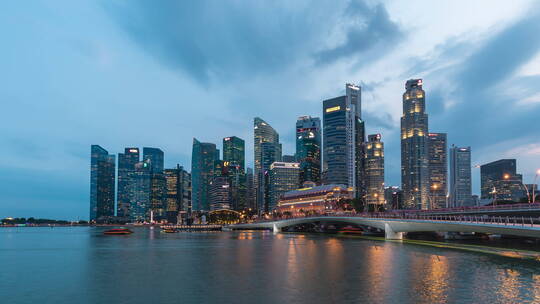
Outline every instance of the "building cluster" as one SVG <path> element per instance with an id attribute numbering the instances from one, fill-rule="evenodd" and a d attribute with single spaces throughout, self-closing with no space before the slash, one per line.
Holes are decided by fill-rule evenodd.
<path id="1" fill-rule="evenodd" d="M 178 165 L 170 169 L 164 169 L 164 152 L 157 148 L 143 147 L 142 160 L 139 148 L 133 147 L 125 148 L 124 153 L 118 153 L 117 191 L 115 193 L 115 174 L 116 169 L 115 156 L 110 154 L 104 149 L 97 145 L 91 145 L 91 183 L 90 220 L 106 222 L 115 221 L 131 222 L 162 221 L 177 222 L 180 217 L 187 219 L 191 209 L 191 174 Z"/>
<path id="2" fill-rule="evenodd" d="M 345 95 L 322 101 L 322 125 L 319 117 L 300 116 L 296 123 L 296 150 L 294 155 L 284 155 L 278 132 L 268 123 L 259 117 L 254 118 L 254 169 L 245 167 L 245 141 L 235 136 L 222 138 L 222 154 L 214 143 L 205 143 L 193 138 L 191 174 L 178 165 L 170 169 L 164 169 L 164 154 L 160 149 L 144 147 L 141 160 L 138 148 L 126 148 L 124 153 L 118 153 L 117 191 L 115 193 L 115 157 L 99 146 L 93 144 L 91 154 L 91 188 L 90 219 L 94 221 L 115 216 L 133 222 L 163 221 L 174 222 L 188 222 L 192 212 L 209 212 L 219 210 L 249 211 L 259 215 L 274 212 L 327 212 L 338 209 L 339 201 L 344 199 L 360 201 L 365 210 L 398 209 L 429 209 L 472 206 L 487 201 L 505 200 L 518 201 L 535 188 L 531 185 L 523 185 L 521 175 L 516 174 L 516 159 L 504 159 L 481 166 L 481 199 L 472 196 L 471 169 L 471 148 L 452 145 L 448 150 L 447 134 L 429 131 L 422 78 L 406 81 L 403 97 L 403 114 L 401 118 L 401 187 L 385 186 L 384 145 L 381 134 L 366 135 L 362 111 L 361 87 L 353 84 L 345 84 Z"/>

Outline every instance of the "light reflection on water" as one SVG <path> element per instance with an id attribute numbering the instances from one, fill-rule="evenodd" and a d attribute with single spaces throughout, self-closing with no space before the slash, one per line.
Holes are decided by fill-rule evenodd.
<path id="1" fill-rule="evenodd" d="M 540 303 L 540 263 L 509 258 L 393 242 L 383 242 L 323 235 L 279 234 L 259 231 L 161 234 L 158 229 L 135 228 L 134 235 L 117 237 L 103 236 L 101 228 L 2 228 L 0 232 L 0 293 L 3 303 L 131 303 L 468 303 Z"/>

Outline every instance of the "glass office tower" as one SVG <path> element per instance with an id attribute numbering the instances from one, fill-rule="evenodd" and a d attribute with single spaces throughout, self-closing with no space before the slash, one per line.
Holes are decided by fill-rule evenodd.
<path id="1" fill-rule="evenodd" d="M 114 216 L 115 210 L 115 177 L 116 161 L 114 155 L 109 155 L 107 150 L 98 145 L 92 145 L 91 149 L 90 200 L 90 208 L 89 221 L 99 221 L 105 217 L 110 217 Z"/>
<path id="2" fill-rule="evenodd" d="M 254 182 L 256 205 L 259 212 L 268 212 L 268 199 L 267 195 L 268 189 L 265 178 L 272 163 L 281 160 L 282 152 L 281 145 L 279 142 L 279 135 L 270 125 L 257 116 L 254 120 L 254 161 L 255 165 L 254 174 Z"/>
<path id="3" fill-rule="evenodd" d="M 299 189 L 300 171 L 300 167 L 299 163 L 275 162 L 270 165 L 268 176 L 269 182 L 268 192 L 269 196 L 268 211 L 271 212 L 276 208 L 281 195 L 289 191 Z"/>
<path id="4" fill-rule="evenodd" d="M 295 158 L 298 163 L 300 163 L 300 184 L 309 181 L 319 184 L 320 182 L 321 168 L 321 123 L 319 118 L 308 116 L 300 116 L 296 123 L 296 154 Z M 283 161 L 287 161 L 284 157 Z"/>
<path id="5" fill-rule="evenodd" d="M 206 211 L 210 210 L 209 201 L 209 187 L 214 175 L 216 157 L 218 154 L 215 143 L 202 143 L 194 138 L 193 142 L 192 159 L 192 207 L 194 211 Z"/>
<path id="6" fill-rule="evenodd" d="M 364 123 L 361 118 L 361 91 L 360 87 L 352 84 L 346 84 L 345 95 L 323 101 L 323 182 L 327 184 L 343 184 L 354 189 L 354 196 L 358 198 L 365 198 L 364 172 L 364 148 L 365 136 Z"/>
<path id="7" fill-rule="evenodd" d="M 429 194 L 428 198 L 429 202 L 429 209 L 445 208 L 447 203 L 447 170 L 448 166 L 447 153 L 447 133 L 428 133 L 428 149 L 429 181 Z"/>
<path id="8" fill-rule="evenodd" d="M 117 199 L 117 216 L 122 217 L 129 218 L 130 214 L 130 208 L 131 204 L 130 199 L 130 189 L 129 185 L 132 182 L 130 178 L 135 170 L 135 164 L 139 162 L 140 158 L 139 149 L 134 147 L 129 148 L 125 148 L 124 153 L 118 153 L 118 176 Z"/>
<path id="9" fill-rule="evenodd" d="M 453 145 L 450 149 L 450 178 L 449 201 L 449 207 L 461 207 L 474 205 L 472 197 L 471 166 L 471 147 L 458 147 Z"/>

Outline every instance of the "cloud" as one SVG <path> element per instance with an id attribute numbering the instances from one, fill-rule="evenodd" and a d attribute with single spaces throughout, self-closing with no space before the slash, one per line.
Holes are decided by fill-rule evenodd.
<path id="1" fill-rule="evenodd" d="M 539 136 L 529 125 L 538 115 L 540 108 L 537 104 L 529 104 L 527 108 L 519 106 L 518 101 L 540 91 L 538 87 L 533 85 L 528 78 L 529 85 L 524 84 L 524 89 L 518 92 L 510 84 L 517 84 L 522 77 L 516 76 L 516 71 L 540 52 L 540 38 L 537 34 L 540 30 L 540 18 L 536 13 L 525 17 L 485 39 L 474 51 L 460 61 L 445 68 L 433 71 L 426 75 L 426 83 L 428 110 L 430 114 L 430 126 L 442 131 L 451 130 L 451 137 L 457 144 L 483 146 L 517 137 Z M 442 62 L 446 59 L 452 60 L 464 53 L 458 43 L 455 48 L 449 48 L 434 62 Z M 430 81 L 435 86 L 429 87 Z"/>
<path id="2" fill-rule="evenodd" d="M 344 20 L 349 20 L 349 24 L 345 25 L 345 38 L 343 43 L 322 51 L 317 54 L 317 61 L 320 63 L 332 63 L 341 59 L 348 59 L 355 58 L 362 54 L 362 60 L 365 64 L 374 59 L 374 54 L 380 59 L 382 54 L 396 46 L 396 44 L 404 35 L 397 24 L 391 20 L 384 5 L 379 3 L 372 7 L 368 6 L 364 1 L 351 1 L 345 11 L 345 16 Z"/>
<path id="3" fill-rule="evenodd" d="M 300 66 L 308 66 L 312 63 L 331 63 L 337 60 L 365 53 L 370 50 L 385 48 L 397 40 L 400 33 L 397 25 L 390 20 L 384 5 L 380 4 L 371 7 L 362 1 L 352 1 L 348 3 L 336 3 L 332 1 L 320 1 L 315 5 L 311 2 L 298 1 L 277 3 L 252 1 L 227 2 L 217 1 L 161 1 L 160 5 L 142 0 L 133 0 L 123 4 L 104 2 L 105 9 L 136 44 L 165 66 L 188 74 L 200 83 L 207 83 L 212 80 L 218 83 L 225 83 L 238 79 L 254 78 L 261 74 L 278 73 L 283 70 Z M 328 40 L 339 40 L 340 35 L 346 40 L 338 45 L 326 46 Z"/>

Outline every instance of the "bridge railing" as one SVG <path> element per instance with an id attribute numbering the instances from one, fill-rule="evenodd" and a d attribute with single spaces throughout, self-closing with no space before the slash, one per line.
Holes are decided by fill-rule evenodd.
<path id="1" fill-rule="evenodd" d="M 487 211 L 504 210 L 521 210 L 540 209 L 540 203 L 522 203 L 518 204 L 505 204 L 486 206 L 470 206 L 462 207 L 442 208 L 426 210 L 400 210 L 390 211 L 390 212 L 413 213 L 432 213 L 451 212 L 455 213 L 464 212 Z"/>
<path id="2" fill-rule="evenodd" d="M 311 218 L 317 219 L 317 218 L 329 216 L 346 217 L 352 217 L 369 218 L 399 220 L 437 221 L 444 222 L 465 223 L 486 224 L 510 226 L 532 227 L 536 227 L 540 228 L 540 217 L 533 217 L 489 216 L 485 215 L 481 216 L 477 215 L 440 215 L 420 214 L 398 213 L 336 213 L 332 214 L 324 214 L 313 216 L 292 216 L 255 221 L 257 223 L 270 222 L 283 220 L 287 220 Z"/>

